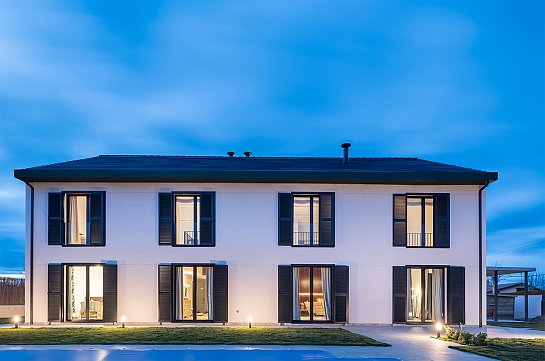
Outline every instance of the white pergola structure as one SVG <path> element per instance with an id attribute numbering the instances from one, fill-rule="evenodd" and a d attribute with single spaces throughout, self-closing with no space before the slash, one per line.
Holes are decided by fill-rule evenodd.
<path id="1" fill-rule="evenodd" d="M 494 321 L 498 321 L 498 275 L 504 275 L 511 274 L 524 273 L 524 294 L 525 314 L 524 321 L 528 323 L 528 273 L 536 271 L 536 268 L 512 267 L 486 267 L 486 275 L 493 277 L 494 289 Z"/>

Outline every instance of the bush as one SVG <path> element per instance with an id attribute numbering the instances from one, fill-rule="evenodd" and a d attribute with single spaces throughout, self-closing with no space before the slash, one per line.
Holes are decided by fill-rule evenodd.
<path id="1" fill-rule="evenodd" d="M 487 333 L 481 332 L 477 335 L 471 334 L 470 332 L 461 330 L 457 330 L 448 326 L 445 326 L 445 336 L 448 340 L 459 343 L 464 345 L 468 345 L 481 346 L 486 344 Z"/>

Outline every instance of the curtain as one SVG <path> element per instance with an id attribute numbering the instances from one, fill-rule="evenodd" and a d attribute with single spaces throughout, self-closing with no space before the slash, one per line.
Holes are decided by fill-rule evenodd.
<path id="1" fill-rule="evenodd" d="M 299 270 L 297 267 L 293 267 L 293 320 L 300 320 L 300 309 L 299 288 Z"/>
<path id="2" fill-rule="evenodd" d="M 412 285 L 412 274 L 411 269 L 408 269 L 407 272 L 408 273 L 407 278 L 407 296 L 408 294 L 407 301 L 407 312 L 408 312 L 407 316 L 407 320 L 414 320 L 415 314 L 414 316 L 413 309 L 413 301 L 414 303 L 413 297 L 414 291 Z"/>
<path id="3" fill-rule="evenodd" d="M 78 211 L 77 196 L 70 196 L 69 199 L 69 244 L 80 244 L 78 215 Z"/>
<path id="4" fill-rule="evenodd" d="M 444 303 L 443 296 L 443 269 L 433 269 L 432 272 L 432 277 L 433 281 L 432 284 L 433 304 L 433 308 L 432 319 L 437 322 L 443 322 L 443 313 L 444 315 L 443 308 Z"/>
<path id="5" fill-rule="evenodd" d="M 213 267 L 208 267 L 206 268 L 207 272 L 206 279 L 207 285 L 206 283 L 207 291 L 206 289 L 207 294 L 208 306 L 208 318 L 209 320 L 213 320 L 213 273 Z"/>
<path id="6" fill-rule="evenodd" d="M 325 316 L 326 320 L 331 320 L 331 269 L 328 267 L 321 268 L 321 273 L 323 293 L 324 306 Z"/>
<path id="7" fill-rule="evenodd" d="M 183 318 L 182 309 L 183 311 L 183 297 L 184 287 L 183 272 L 183 268 L 181 267 L 176 267 L 176 285 L 175 289 L 176 297 L 176 310 L 175 319 L 178 320 L 182 320 Z"/>

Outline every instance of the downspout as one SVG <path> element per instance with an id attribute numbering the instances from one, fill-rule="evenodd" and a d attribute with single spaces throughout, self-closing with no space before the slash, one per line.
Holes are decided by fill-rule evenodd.
<path id="1" fill-rule="evenodd" d="M 482 210 L 483 206 L 482 197 L 482 191 L 491 183 L 488 180 L 485 185 L 479 189 L 479 240 L 479 327 L 482 327 L 483 309 L 482 303 L 483 301 L 483 256 L 483 217 Z"/>
<path id="2" fill-rule="evenodd" d="M 26 185 L 30 188 L 31 192 L 30 221 L 30 244 L 29 248 L 30 258 L 30 269 L 29 273 L 30 277 L 29 284 L 29 298 L 30 302 L 29 309 L 29 315 L 30 317 L 29 324 L 33 324 L 33 281 L 34 259 L 34 251 L 33 247 L 34 239 L 34 187 L 26 181 L 24 181 Z"/>

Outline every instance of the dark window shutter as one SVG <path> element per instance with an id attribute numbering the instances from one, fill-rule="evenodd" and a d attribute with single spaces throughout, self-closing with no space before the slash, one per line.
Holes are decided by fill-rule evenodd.
<path id="1" fill-rule="evenodd" d="M 48 196 L 48 245 L 61 245 L 62 241 L 63 228 L 62 213 L 62 193 L 49 193 Z"/>
<path id="2" fill-rule="evenodd" d="M 450 238 L 449 215 L 449 202 L 450 194 L 436 194 L 435 197 L 434 208 L 435 212 L 434 217 L 435 222 L 434 229 L 435 247 L 450 247 Z"/>
<path id="3" fill-rule="evenodd" d="M 407 268 L 404 266 L 393 266 L 393 323 L 401 323 L 406 322 L 406 314 L 407 292 Z"/>
<path id="4" fill-rule="evenodd" d="M 284 246 L 291 246 L 292 244 L 293 233 L 292 210 L 292 193 L 279 193 L 278 196 L 278 244 Z"/>
<path id="5" fill-rule="evenodd" d="M 90 195 L 90 244 L 95 245 L 105 245 L 105 192 L 91 192 Z"/>
<path id="6" fill-rule="evenodd" d="M 292 274 L 293 276 L 292 266 L 284 265 L 279 265 L 278 268 L 278 323 L 290 323 L 293 321 L 292 310 Z"/>
<path id="7" fill-rule="evenodd" d="M 321 193 L 319 196 L 319 210 L 320 214 L 319 217 L 320 221 L 319 228 L 319 246 L 335 246 L 334 229 L 334 193 Z"/>
<path id="8" fill-rule="evenodd" d="M 200 245 L 207 246 L 212 246 L 215 244 L 214 229 L 214 204 L 215 194 L 212 192 L 208 193 L 201 193 L 200 196 Z"/>
<path id="9" fill-rule="evenodd" d="M 62 266 L 59 264 L 49 264 L 48 267 L 48 321 L 61 321 L 62 317 Z"/>
<path id="10" fill-rule="evenodd" d="M 454 267 L 452 266 L 448 268 L 447 279 L 447 324 L 465 324 L 465 267 Z"/>
<path id="11" fill-rule="evenodd" d="M 213 317 L 215 322 L 228 322 L 228 265 L 214 265 L 213 284 L 213 301 L 214 313 Z"/>
<path id="12" fill-rule="evenodd" d="M 107 264 L 103 266 L 103 322 L 117 322 L 117 292 L 118 268 L 116 264 Z"/>
<path id="13" fill-rule="evenodd" d="M 405 247 L 407 239 L 406 210 L 406 195 L 394 195 L 393 198 L 393 247 Z"/>
<path id="14" fill-rule="evenodd" d="M 334 282 L 333 289 L 334 287 L 333 303 L 334 311 L 333 313 L 334 317 L 333 321 L 337 323 L 344 323 L 348 322 L 348 301 L 349 279 L 349 266 L 334 266 Z"/>
<path id="15" fill-rule="evenodd" d="M 159 193 L 159 245 L 172 245 L 172 227 L 173 223 L 172 200 L 172 193 Z"/>
<path id="16" fill-rule="evenodd" d="M 158 265 L 159 289 L 159 322 L 172 322 L 172 266 L 170 265 Z"/>

